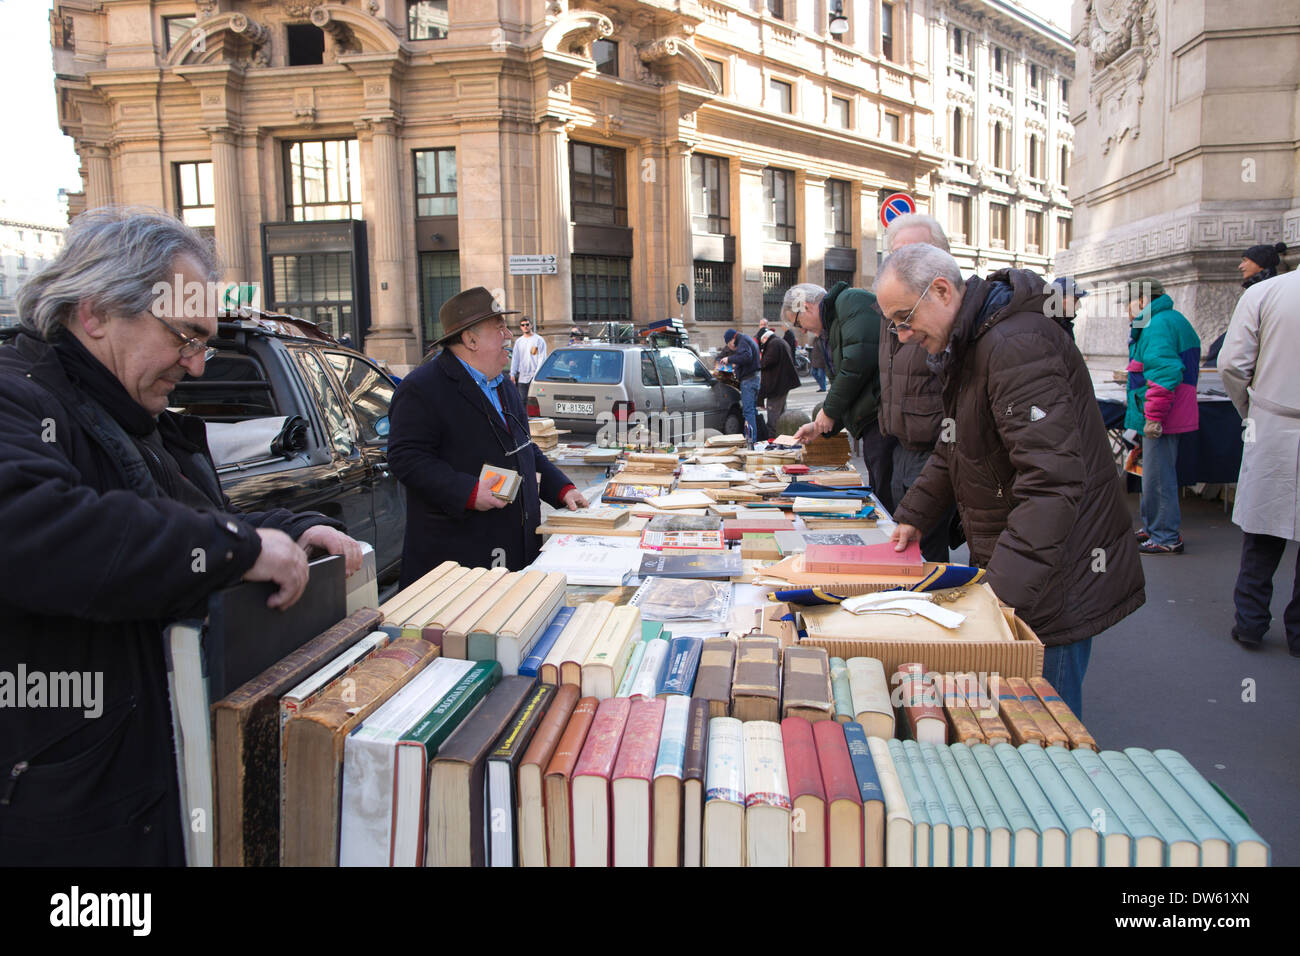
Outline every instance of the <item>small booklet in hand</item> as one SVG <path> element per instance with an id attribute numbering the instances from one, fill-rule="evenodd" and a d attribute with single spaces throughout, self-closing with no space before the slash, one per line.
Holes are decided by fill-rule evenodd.
<path id="1" fill-rule="evenodd" d="M 521 478 L 517 472 L 507 469 L 485 464 L 480 472 L 480 480 L 488 483 L 494 496 L 501 500 L 508 502 L 513 502 L 519 490 Z"/>

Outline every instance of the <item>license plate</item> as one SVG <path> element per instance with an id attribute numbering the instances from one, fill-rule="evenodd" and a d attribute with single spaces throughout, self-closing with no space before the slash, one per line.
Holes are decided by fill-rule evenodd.
<path id="1" fill-rule="evenodd" d="M 594 414 L 594 402 L 567 402 L 557 401 L 555 404 L 555 410 L 556 414 L 574 414 L 589 415 Z"/>

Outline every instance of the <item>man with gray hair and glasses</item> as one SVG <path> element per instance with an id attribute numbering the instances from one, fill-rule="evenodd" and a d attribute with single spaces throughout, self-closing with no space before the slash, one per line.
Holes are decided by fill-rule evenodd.
<path id="1" fill-rule="evenodd" d="M 941 377 L 944 418 L 951 420 L 923 471 L 896 509 L 894 540 L 899 551 L 931 528 L 954 503 L 962 517 L 973 563 L 987 569 L 987 582 L 1003 603 L 1014 608 L 1045 644 L 1044 675 L 1076 714 L 1082 711 L 1082 685 L 1093 637 L 1145 603 L 1144 580 L 1129 515 L 1085 362 L 1060 325 L 1042 313 L 1047 290 L 1041 277 L 1026 270 L 1005 270 L 963 281 L 954 258 L 930 244 L 911 244 L 887 257 L 874 284 L 880 307 L 893 333 L 904 343 L 915 342 L 926 351 L 930 368 Z"/>
<path id="2" fill-rule="evenodd" d="M 16 299 L 23 328 L 0 352 L 0 524 L 6 532 L 0 551 L 0 576 L 6 584 L 0 603 L 0 673 L 91 674 L 102 680 L 96 709 L 0 706 L 0 865 L 175 865 L 184 863 L 179 799 L 162 631 L 168 620 L 202 613 L 210 593 L 244 579 L 276 584 L 269 606 L 286 608 L 300 597 L 308 581 L 306 550 L 314 545 L 345 557 L 349 574 L 361 566 L 361 546 L 322 514 L 238 513 L 222 492 L 200 420 L 167 412 L 168 396 L 185 375 L 201 376 L 218 319 L 181 292 L 190 282 L 204 288 L 218 276 L 211 245 L 181 221 L 157 212 L 106 208 L 85 213 L 72 223 L 59 256 L 25 283 Z"/>

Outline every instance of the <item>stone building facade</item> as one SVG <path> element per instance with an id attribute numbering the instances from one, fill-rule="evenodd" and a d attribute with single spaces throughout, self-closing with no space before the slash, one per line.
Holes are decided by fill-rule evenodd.
<path id="1" fill-rule="evenodd" d="M 1069 246 L 1073 224 L 1067 186 L 1075 133 L 1069 119 L 1069 101 L 1075 54 L 1067 33 L 1006 0 L 941 0 L 931 5 L 928 17 L 930 60 L 934 65 L 935 147 L 944 157 L 934 192 L 934 215 L 943 223 L 962 271 L 983 274 L 1010 266 L 1048 273 L 1054 256 Z"/>
<path id="2" fill-rule="evenodd" d="M 560 336 L 573 324 L 620 317 L 641 324 L 682 312 L 696 342 L 718 344 L 727 325 L 754 326 L 794 281 L 869 283 L 875 272 L 879 198 L 903 190 L 928 207 L 941 157 L 934 151 L 933 68 L 923 0 L 610 0 L 598 3 L 549 0 L 55 0 L 51 21 L 61 123 L 77 144 L 86 188 L 70 211 L 113 202 L 159 206 L 212 233 L 229 281 L 262 282 L 264 304 L 316 319 L 399 367 L 416 362 L 437 332 L 437 307 L 458 290 L 479 284 L 498 291 L 508 307 L 533 312 L 544 334 Z M 555 273 L 534 278 L 510 275 L 510 255 L 554 256 Z M 681 283 L 692 293 L 682 310 L 673 295 Z"/>
<path id="3" fill-rule="evenodd" d="M 0 328 L 18 325 L 18 315 L 15 302 L 16 291 L 28 277 L 57 255 L 63 240 L 61 227 L 11 218 L 0 207 Z"/>
<path id="4" fill-rule="evenodd" d="M 1149 274 L 1159 279 L 1198 331 L 1205 346 L 1226 327 L 1242 288 L 1236 268 L 1245 249 L 1257 243 L 1300 245 L 1300 0 L 1242 4 L 1209 0 L 1075 0 L 1071 27 L 1078 53 L 1072 118 L 1078 143 L 1071 172 L 1071 196 L 1075 205 L 1074 241 L 1068 251 L 1058 254 L 1055 267 L 1105 291 L 1130 278 Z M 1125 354 L 1129 323 L 1121 294 L 1090 297 L 1085 316 L 1076 326 L 1083 351 L 1110 355 Z"/>

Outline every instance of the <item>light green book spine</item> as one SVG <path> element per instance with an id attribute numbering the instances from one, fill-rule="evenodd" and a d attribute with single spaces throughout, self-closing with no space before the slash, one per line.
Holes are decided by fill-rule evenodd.
<path id="1" fill-rule="evenodd" d="M 947 751 L 947 745 L 939 746 L 929 742 L 919 744 L 919 750 L 927 772 L 937 792 L 954 839 L 954 848 L 951 866 L 970 866 L 969 851 L 969 838 L 967 837 L 965 858 L 959 861 L 956 858 L 956 831 L 959 827 L 969 833 L 970 827 L 963 809 L 945 771 L 939 756 L 939 749 Z"/>
<path id="2" fill-rule="evenodd" d="M 979 744 L 969 747 L 1006 820 L 1012 836 L 1012 863 L 1020 856 L 1017 852 L 1017 843 L 1022 839 L 1032 839 L 1034 864 L 1037 865 L 1039 837 L 1034 819 L 992 747 L 986 744 Z M 1022 831 L 1029 831 L 1029 835 L 1022 837 Z"/>
<path id="3" fill-rule="evenodd" d="M 853 708 L 847 663 L 843 658 L 834 657 L 830 659 L 830 673 L 835 711 L 835 719 L 842 722 L 854 721 L 856 717 Z"/>
<path id="4" fill-rule="evenodd" d="M 1152 838 L 1164 842 L 1161 834 L 1147 815 L 1114 775 L 1096 752 L 1083 748 L 1070 751 L 1070 755 L 1086 774 L 1110 807 L 1113 817 L 1121 823 L 1130 835 L 1132 858 L 1129 865 L 1137 865 L 1138 840 Z"/>
<path id="5" fill-rule="evenodd" d="M 1026 742 L 1017 749 L 1025 764 L 1044 793 L 1056 815 L 1063 825 L 1067 836 L 1067 865 L 1093 865 L 1101 858 L 1096 846 L 1096 834 L 1091 825 L 1091 818 L 1077 799 L 1041 745 Z M 1073 858 L 1077 842 L 1084 855 L 1077 863 Z M 1058 747 L 1045 749 L 1064 749 Z"/>
<path id="6" fill-rule="evenodd" d="M 911 770 L 923 797 L 931 826 L 931 866 L 946 867 L 952 865 L 952 841 L 951 826 L 937 788 L 929 773 L 925 760 L 916 741 L 908 740 L 903 742 L 903 747 L 911 766 Z"/>
<path id="7" fill-rule="evenodd" d="M 1189 830 L 1202 848 L 1202 865 L 1215 865 L 1206 861 L 1207 842 L 1219 840 L 1225 847 L 1230 845 L 1227 837 L 1198 803 L 1188 794 L 1163 765 L 1150 751 L 1140 748 L 1126 748 L 1124 752 Z M 1228 861 L 1220 856 L 1215 862 L 1227 865 Z"/>
<path id="8" fill-rule="evenodd" d="M 1065 829 L 1048 798 L 1034 778 L 1016 748 L 1012 744 L 1000 743 L 993 747 L 995 754 L 1030 812 L 1040 835 L 1040 840 L 1054 830 L 1065 836 Z M 1042 848 L 1040 842 L 1040 866 Z"/>
<path id="9" fill-rule="evenodd" d="M 1197 850 L 1197 861 L 1199 865 L 1199 846 L 1193 834 L 1146 779 L 1130 758 L 1124 753 L 1113 751 L 1102 751 L 1099 757 L 1118 782 L 1131 796 L 1154 826 L 1165 846 L 1164 863 L 1169 866 L 1174 843 L 1192 844 Z"/>
<path id="10" fill-rule="evenodd" d="M 1181 754 L 1172 750 L 1164 749 L 1154 751 L 1154 755 L 1209 816 L 1233 845 L 1232 864 L 1238 866 L 1238 848 L 1241 843 L 1256 843 L 1263 849 L 1265 865 L 1271 865 L 1271 847 Z"/>
<path id="11" fill-rule="evenodd" d="M 1119 815 L 1114 811 L 1089 776 L 1066 748 L 1058 747 L 1048 747 L 1045 752 L 1089 819 L 1089 825 L 1099 836 L 1101 854 L 1099 863 L 1103 866 L 1131 866 L 1133 853 L 1130 834 Z M 1112 859 L 1108 857 L 1115 843 L 1112 838 L 1118 835 L 1121 839 L 1118 844 L 1126 848 L 1122 859 Z"/>
<path id="12" fill-rule="evenodd" d="M 496 648 L 497 638 L 496 634 L 472 633 L 467 637 L 467 659 L 475 662 L 490 661 L 496 660 Z"/>
<path id="13" fill-rule="evenodd" d="M 987 829 L 974 797 L 964 778 L 952 752 L 952 747 L 960 747 L 969 754 L 969 747 L 963 743 L 949 746 L 935 746 L 934 749 L 943 774 L 970 832 L 969 844 L 970 848 L 968 866 L 982 867 L 987 865 Z"/>
<path id="14" fill-rule="evenodd" d="M 663 622 L 643 621 L 642 622 L 642 642 L 660 637 L 664 627 Z"/>
<path id="15" fill-rule="evenodd" d="M 633 648 L 622 680 L 615 696 L 620 698 L 629 696 L 631 687 L 635 680 L 636 675 L 648 644 L 648 640 L 641 640 Z"/>
<path id="16" fill-rule="evenodd" d="M 996 830 L 1010 830 L 1009 824 L 992 789 L 988 784 L 970 747 L 964 744 L 954 744 L 947 750 L 955 762 L 976 804 L 985 829 L 991 833 Z"/>
<path id="17" fill-rule="evenodd" d="M 891 738 L 887 743 L 894 766 L 911 814 L 914 826 L 914 866 L 931 866 L 930 841 L 930 818 L 926 808 L 926 802 L 912 771 L 911 763 L 901 741 Z"/>

